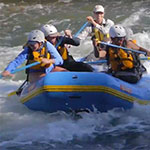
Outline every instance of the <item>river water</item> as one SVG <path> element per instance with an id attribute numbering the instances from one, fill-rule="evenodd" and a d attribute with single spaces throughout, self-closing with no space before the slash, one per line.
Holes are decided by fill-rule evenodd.
<path id="1" fill-rule="evenodd" d="M 20 103 L 18 98 L 14 96 L 8 98 L 7 94 L 16 89 L 24 81 L 25 77 L 24 71 L 16 73 L 16 76 L 11 79 L 5 78 L 0 79 L 0 150 L 49 150 L 53 149 L 58 150 L 134 150 L 146 150 L 150 149 L 149 140 L 150 142 L 150 106 L 141 106 L 136 103 L 134 108 L 127 111 L 115 109 L 105 113 L 101 113 L 96 111 L 88 113 L 80 113 L 79 116 L 74 114 L 67 114 L 63 112 L 57 112 L 52 114 L 32 111 L 28 109 Z M 0 0 L 0 70 L 3 70 L 11 60 L 13 60 L 22 49 L 22 45 L 26 42 L 28 33 L 34 29 L 39 29 L 44 23 L 53 23 L 63 35 L 63 29 L 71 29 L 74 35 L 86 21 L 86 16 L 91 15 L 93 7 L 97 4 L 101 4 L 105 6 L 105 18 L 111 18 L 116 24 L 118 23 L 132 28 L 134 32 L 134 37 L 139 45 L 148 49 L 150 49 L 150 0 L 108 0 L 110 1 L 102 0 L 44 0 Z M 79 47 L 72 47 L 68 50 L 76 59 L 86 55 L 93 50 L 90 39 L 82 42 Z M 147 69 L 149 75 L 150 71 L 149 64 L 147 60 L 144 64 Z"/>

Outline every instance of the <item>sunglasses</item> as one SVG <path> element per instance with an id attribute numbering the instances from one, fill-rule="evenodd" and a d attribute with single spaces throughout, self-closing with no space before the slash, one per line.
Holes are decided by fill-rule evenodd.
<path id="1" fill-rule="evenodd" d="M 125 37 L 114 37 L 116 38 L 111 38 L 113 42 L 114 41 L 121 41 L 125 39 Z"/>
<path id="2" fill-rule="evenodd" d="M 34 45 L 38 43 L 39 42 L 33 41 L 28 41 L 28 45 Z"/>

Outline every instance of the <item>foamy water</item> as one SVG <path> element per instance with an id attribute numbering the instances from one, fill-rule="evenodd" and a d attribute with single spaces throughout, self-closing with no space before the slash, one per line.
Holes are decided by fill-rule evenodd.
<path id="1" fill-rule="evenodd" d="M 33 150 L 60 149 L 58 150 L 67 149 L 71 150 L 86 149 L 98 150 L 100 149 L 104 150 L 129 149 L 150 149 L 149 139 L 150 140 L 149 132 L 150 128 L 150 106 L 142 106 L 135 103 L 134 108 L 130 110 L 126 111 L 118 109 L 112 110 L 106 113 L 97 112 L 96 107 L 94 112 L 86 113 L 84 112 L 77 115 L 73 113 L 71 114 L 67 114 L 63 112 L 50 113 L 38 112 L 30 110 L 20 103 L 18 97 L 16 96 L 7 97 L 8 93 L 16 90 L 21 85 L 25 78 L 24 70 L 23 72 L 16 73 L 14 79 L 4 78 L 0 79 L 0 149 L 5 150 L 12 149 L 27 150 L 31 149 Z M 150 32 L 149 1 L 136 1 L 136 0 L 129 2 L 123 1 L 113 1 L 109 2 L 105 1 L 86 1 L 60 0 L 55 2 L 43 1 L 43 4 L 37 4 L 37 2 L 28 2 L 13 3 L 8 2 L 7 4 L 3 2 L 0 3 L 0 9 L 2 13 L 0 15 L 0 27 L 1 33 L 0 37 L 1 41 L 0 46 L 0 70 L 2 71 L 10 61 L 14 59 L 22 50 L 22 45 L 26 42 L 26 38 L 29 32 L 34 29 L 40 28 L 42 24 L 48 23 L 52 23 L 57 26 L 60 32 L 67 28 L 72 29 L 73 33 L 76 33 L 85 22 L 86 15 L 92 15 L 92 10 L 95 4 L 104 4 L 106 8 L 106 17 L 110 18 L 116 22 L 133 29 L 134 33 L 134 37 L 137 41 L 138 44 L 145 48 L 150 49 Z M 71 47 L 69 50 L 72 55 L 76 58 L 80 58 L 86 55 L 92 51 L 92 47 L 90 39 L 82 42 L 82 44 L 78 47 Z M 147 69 L 147 75 L 150 75 L 150 61 L 143 61 L 144 65 Z"/>

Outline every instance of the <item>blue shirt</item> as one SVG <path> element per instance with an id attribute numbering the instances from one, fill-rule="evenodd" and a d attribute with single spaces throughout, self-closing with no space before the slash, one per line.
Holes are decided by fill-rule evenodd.
<path id="1" fill-rule="evenodd" d="M 10 72 L 14 71 L 17 67 L 24 63 L 25 60 L 27 60 L 29 52 L 29 48 L 27 47 L 25 47 L 23 51 L 12 61 L 10 62 L 8 66 L 7 66 L 5 70 Z M 51 56 L 52 57 L 50 58 L 55 60 L 55 64 L 50 65 L 50 67 L 46 68 L 45 71 L 47 73 L 51 71 L 52 71 L 52 70 L 54 67 L 54 65 L 61 65 L 63 64 L 63 60 L 62 58 L 56 49 L 51 43 L 47 41 L 46 44 L 47 49 Z"/>

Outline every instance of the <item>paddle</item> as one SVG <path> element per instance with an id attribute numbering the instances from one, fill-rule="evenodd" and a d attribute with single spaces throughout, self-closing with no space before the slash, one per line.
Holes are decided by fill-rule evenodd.
<path id="1" fill-rule="evenodd" d="M 91 61 L 87 62 L 86 61 L 83 63 L 92 64 L 97 64 L 106 63 L 108 61 L 106 60 L 99 60 L 95 61 Z"/>
<path id="2" fill-rule="evenodd" d="M 16 95 L 14 94 L 20 95 L 21 92 L 23 87 L 24 87 L 25 84 L 27 84 L 27 80 L 25 80 L 21 86 L 16 90 L 18 91 L 14 91 L 8 94 L 8 98 L 10 96 Z"/>
<path id="3" fill-rule="evenodd" d="M 60 44 L 62 43 L 63 39 L 63 37 L 61 37 L 61 38 L 58 42 L 55 47 L 57 49 Z"/>
<path id="4" fill-rule="evenodd" d="M 36 65 L 40 64 L 40 62 L 36 62 L 31 64 L 30 64 L 22 67 L 14 70 L 14 71 L 11 72 L 11 74 L 14 74 L 18 72 L 26 69 Z M 8 94 L 8 97 L 13 95 L 17 94 L 18 90 L 22 87 L 24 86 L 22 85 L 24 85 L 26 81 L 19 87 L 20 88 L 16 91 L 14 91 Z M 0 79 L 1 78 L 4 76 L 0 75 Z"/>
<path id="5" fill-rule="evenodd" d="M 84 63 L 91 64 L 97 64 L 106 63 L 108 61 L 104 59 L 102 60 L 92 61 L 86 62 L 88 61 L 84 61 Z M 140 57 L 140 60 L 150 60 L 150 57 Z"/>
<path id="6" fill-rule="evenodd" d="M 128 51 L 136 52 L 137 53 L 146 55 L 146 52 L 135 50 L 128 48 L 116 45 L 104 42 L 100 41 L 99 43 L 103 45 L 112 46 L 110 47 L 120 48 L 125 50 Z M 86 60 L 86 59 L 92 52 L 85 57 L 78 59 L 80 60 L 77 60 L 81 62 Z M 140 60 L 150 60 L 150 57 L 145 58 L 147 57 L 145 57 Z M 96 63 L 95 62 L 95 64 L 96 64 Z"/>
<path id="7" fill-rule="evenodd" d="M 77 37 L 80 33 L 88 24 L 88 22 L 85 22 L 82 26 L 77 33 L 75 33 L 74 37 Z"/>
<path id="8" fill-rule="evenodd" d="M 31 64 L 30 64 L 22 67 L 14 70 L 14 71 L 11 72 L 11 74 L 15 74 L 15 73 L 26 69 L 36 65 L 40 64 L 40 62 L 36 62 Z M 0 79 L 1 78 L 4 76 L 0 75 Z"/>
<path id="9" fill-rule="evenodd" d="M 150 60 L 150 57 L 141 57 L 140 60 Z"/>
<path id="10" fill-rule="evenodd" d="M 127 51 L 130 51 L 142 54 L 146 55 L 146 52 L 135 50 L 128 48 L 116 45 L 104 42 L 101 42 L 100 40 L 100 44 L 105 45 L 112 47 L 123 49 Z"/>

